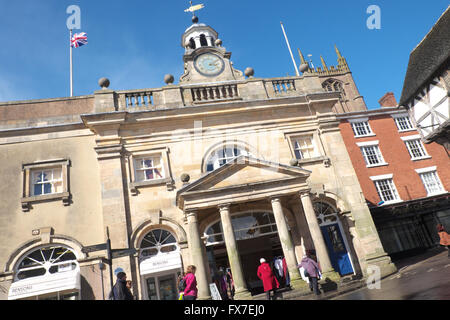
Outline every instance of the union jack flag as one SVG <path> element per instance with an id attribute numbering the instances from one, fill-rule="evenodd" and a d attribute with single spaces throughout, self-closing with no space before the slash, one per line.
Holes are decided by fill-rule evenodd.
<path id="1" fill-rule="evenodd" d="M 84 31 L 83 33 L 75 34 L 73 36 L 71 40 L 71 47 L 73 47 L 77 48 L 84 45 L 88 43 L 87 40 L 87 35 Z"/>

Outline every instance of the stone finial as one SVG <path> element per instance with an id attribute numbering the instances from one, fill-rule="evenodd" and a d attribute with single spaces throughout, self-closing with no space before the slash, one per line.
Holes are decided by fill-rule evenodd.
<path id="1" fill-rule="evenodd" d="M 309 65 L 306 63 L 302 64 L 299 66 L 299 71 L 302 73 L 306 72 L 309 68 Z"/>
<path id="2" fill-rule="evenodd" d="M 98 83 L 101 88 L 103 89 L 107 89 L 109 87 L 110 83 L 109 79 L 108 79 L 104 77 L 100 79 L 99 79 Z"/>
<path id="3" fill-rule="evenodd" d="M 215 41 L 215 45 L 219 47 L 223 46 L 222 45 L 222 40 L 220 39 L 216 39 Z"/>
<path id="4" fill-rule="evenodd" d="M 291 159 L 289 163 L 291 167 L 292 166 L 297 166 L 298 164 L 298 159 L 292 158 L 294 159 Z"/>
<path id="5" fill-rule="evenodd" d="M 167 84 L 172 84 L 174 81 L 174 76 L 170 74 L 166 74 L 164 77 L 164 82 Z"/>
<path id="6" fill-rule="evenodd" d="M 190 176 L 188 174 L 184 173 L 183 173 L 180 178 L 182 179 L 180 180 L 184 183 L 185 183 L 189 182 L 190 178 Z"/>
<path id="7" fill-rule="evenodd" d="M 244 72 L 245 76 L 249 77 L 253 77 L 254 73 L 254 69 L 250 67 L 247 67 Z"/>

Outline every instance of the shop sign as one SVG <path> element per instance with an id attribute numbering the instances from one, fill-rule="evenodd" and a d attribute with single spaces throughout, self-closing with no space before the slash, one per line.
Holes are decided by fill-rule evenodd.
<path id="1" fill-rule="evenodd" d="M 172 252 L 165 254 L 160 254 L 153 256 L 141 261 L 140 266 L 140 271 L 141 275 L 158 272 L 175 269 L 178 269 L 182 267 L 180 254 L 177 252 Z"/>

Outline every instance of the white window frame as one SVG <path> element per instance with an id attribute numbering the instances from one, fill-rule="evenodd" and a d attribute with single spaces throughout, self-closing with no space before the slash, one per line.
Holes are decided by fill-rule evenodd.
<path id="1" fill-rule="evenodd" d="M 317 158 L 319 155 L 318 149 L 315 142 L 314 136 L 312 134 L 308 135 L 296 136 L 292 138 L 292 142 L 295 158 L 298 160 L 307 160 Z M 299 142 L 304 142 L 308 141 L 309 140 L 311 147 L 312 148 L 303 148 L 303 150 L 307 151 L 308 151 L 308 155 L 306 158 L 304 151 L 302 151 L 302 147 Z M 301 157 L 299 159 L 297 156 L 297 152 L 299 153 Z M 300 148 L 296 148 L 296 144 L 297 144 L 301 147 Z M 308 150 L 312 149 L 312 151 L 311 152 Z"/>
<path id="2" fill-rule="evenodd" d="M 46 160 L 22 165 L 23 181 L 23 191 L 21 201 L 22 211 L 27 212 L 31 210 L 31 204 L 44 201 L 62 200 L 64 206 L 69 206 L 71 196 L 68 183 L 70 160 L 64 159 L 57 159 L 53 160 Z M 36 172 L 42 172 L 57 169 L 61 170 L 61 176 L 57 181 L 53 179 L 44 182 L 52 184 L 52 191 L 51 193 L 35 195 L 34 190 L 33 177 Z M 56 192 L 54 188 L 54 182 L 61 182 L 61 188 L 60 192 Z"/>
<path id="3" fill-rule="evenodd" d="M 431 158 L 432 157 L 428 154 L 426 149 L 421 139 L 420 135 L 413 135 L 411 136 L 401 137 L 401 140 L 403 140 L 408 151 L 413 161 L 427 159 Z M 413 152 L 412 152 L 410 143 L 414 142 L 412 141 L 417 141 L 419 145 L 421 150 L 420 150 L 423 155 L 418 157 L 413 155 Z"/>
<path id="4" fill-rule="evenodd" d="M 368 118 L 348 119 L 348 121 L 351 125 L 354 135 L 356 138 L 363 137 L 375 136 L 375 134 L 372 129 L 369 122 L 369 118 L 367 117 Z M 359 134 L 357 128 L 356 130 L 356 126 L 359 124 L 365 124 L 367 125 L 364 125 L 365 129 L 367 132 L 364 134 Z"/>
<path id="5" fill-rule="evenodd" d="M 431 166 L 433 167 L 429 167 L 417 169 L 414 170 L 419 174 L 425 189 L 427 192 L 427 196 L 432 196 L 447 193 L 437 172 L 437 167 L 435 166 Z M 430 173 L 434 173 L 435 183 L 440 186 L 440 190 L 436 192 L 430 192 L 424 179 L 424 175 Z"/>
<path id="6" fill-rule="evenodd" d="M 134 158 L 135 180 L 137 182 L 144 182 L 160 180 L 165 178 L 164 162 L 161 154 L 154 154 L 150 155 L 142 156 Z M 149 160 L 152 162 L 152 166 L 147 166 L 145 163 L 142 168 L 138 167 L 138 163 L 147 161 Z M 138 174 L 140 171 L 144 171 L 144 179 L 138 181 Z M 150 179 L 146 176 L 146 171 L 152 171 L 154 177 Z M 154 164 L 156 159 L 159 160 L 159 165 L 155 166 Z M 161 176 L 158 179 L 157 175 Z"/>
<path id="7" fill-rule="evenodd" d="M 381 201 L 384 201 L 383 205 L 386 205 L 400 202 L 404 201 L 400 198 L 400 196 L 393 180 L 393 174 L 387 174 L 383 175 L 374 176 L 368 177 L 373 181 L 378 194 Z M 389 187 L 391 188 L 390 190 L 393 195 L 395 199 L 386 201 L 382 195 L 382 193 L 380 189 L 380 185 L 379 184 L 383 181 L 388 181 Z"/>
<path id="8" fill-rule="evenodd" d="M 377 140 L 375 141 L 360 142 L 356 143 L 360 149 L 363 157 L 366 163 L 366 167 L 375 167 L 389 165 L 385 161 L 380 148 L 379 145 L 379 141 Z M 370 147 L 374 147 L 376 148 L 375 152 L 378 160 L 379 162 L 375 164 L 370 164 L 368 160 L 368 155 L 366 151 L 367 147 L 368 149 Z"/>
<path id="9" fill-rule="evenodd" d="M 131 193 L 135 196 L 139 193 L 138 189 L 142 187 L 162 185 L 166 185 L 168 190 L 170 191 L 174 189 L 174 181 L 172 177 L 172 173 L 170 169 L 169 160 L 169 149 L 167 148 L 144 149 L 144 150 L 140 147 L 129 147 L 125 149 L 128 151 L 128 155 L 127 159 L 129 166 L 129 184 Z M 135 162 L 146 158 L 154 158 L 156 157 L 160 157 L 161 172 L 162 178 L 153 179 L 145 180 L 137 180 L 137 176 L 136 171 L 137 167 Z"/>
<path id="10" fill-rule="evenodd" d="M 308 130 L 296 131 L 284 132 L 285 138 L 288 142 L 291 152 L 293 158 L 298 160 L 298 163 L 303 165 L 306 164 L 311 164 L 317 162 L 322 162 L 326 168 L 330 166 L 330 160 L 326 153 L 321 137 L 317 129 L 310 129 Z M 314 148 L 314 152 L 315 156 L 312 158 L 307 158 L 297 159 L 295 152 L 296 151 L 295 144 L 296 139 L 301 139 L 304 137 L 311 137 L 311 143 Z"/>
<path id="11" fill-rule="evenodd" d="M 415 128 L 412 120 L 408 113 L 402 113 L 404 114 L 392 115 L 392 117 L 394 120 L 398 129 L 398 132 L 404 132 L 413 131 L 417 129 Z M 409 127 L 405 129 L 403 129 L 401 123 L 402 119 L 406 119 L 406 121 L 409 125 Z"/>

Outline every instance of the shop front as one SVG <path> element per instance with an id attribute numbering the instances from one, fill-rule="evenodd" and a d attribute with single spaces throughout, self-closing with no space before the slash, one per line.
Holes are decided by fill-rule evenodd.
<path id="1" fill-rule="evenodd" d="M 179 248 L 175 239 L 171 232 L 163 229 L 155 229 L 148 232 L 141 242 L 141 250 L 139 260 L 139 267 L 144 300 L 178 300 L 177 279 L 182 271 L 182 262 Z"/>
<path id="2" fill-rule="evenodd" d="M 8 300 L 76 300 L 80 299 L 80 269 L 75 254 L 70 248 L 63 246 L 56 245 L 35 249 L 20 259 L 15 274 L 14 281 L 9 289 Z"/>

